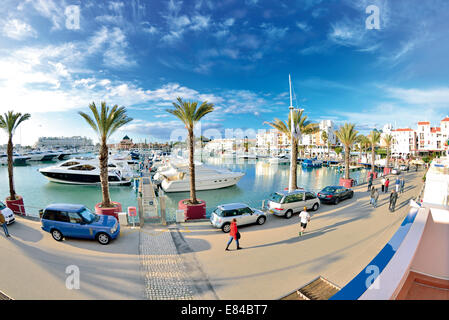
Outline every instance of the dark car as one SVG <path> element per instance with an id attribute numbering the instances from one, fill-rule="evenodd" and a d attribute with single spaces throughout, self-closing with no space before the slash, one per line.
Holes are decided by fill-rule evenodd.
<path id="1" fill-rule="evenodd" d="M 354 194 L 354 191 L 350 189 L 340 186 L 327 186 L 322 190 L 318 193 L 318 197 L 322 203 L 329 203 L 338 204 L 341 200 L 348 199 L 352 198 Z"/>

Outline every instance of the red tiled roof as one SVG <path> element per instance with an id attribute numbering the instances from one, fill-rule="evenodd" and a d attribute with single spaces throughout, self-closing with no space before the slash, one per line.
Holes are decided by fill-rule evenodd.
<path id="1" fill-rule="evenodd" d="M 441 128 L 437 127 L 433 128 L 431 128 L 431 131 L 432 133 L 441 132 Z"/>
<path id="2" fill-rule="evenodd" d="M 428 121 L 424 122 L 418 122 L 418 125 L 430 125 L 430 122 L 426 122 Z"/>
<path id="3" fill-rule="evenodd" d="M 398 129 L 392 130 L 393 132 L 406 131 L 414 131 L 412 129 L 408 128 L 404 128 L 402 129 Z"/>
<path id="4" fill-rule="evenodd" d="M 449 121 L 449 117 L 446 117 L 446 118 L 442 120 L 442 122 Z"/>

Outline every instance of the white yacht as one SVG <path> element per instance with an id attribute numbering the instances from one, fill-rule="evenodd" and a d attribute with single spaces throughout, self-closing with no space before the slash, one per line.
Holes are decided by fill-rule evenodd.
<path id="1" fill-rule="evenodd" d="M 195 164 L 195 175 L 196 189 L 197 191 L 219 189 L 235 185 L 245 174 L 241 172 L 233 172 L 229 170 L 211 167 L 203 164 Z M 189 165 L 180 163 L 178 164 L 170 163 L 169 167 L 161 168 L 162 170 L 153 177 L 157 180 L 161 180 L 161 187 L 166 192 L 185 192 L 190 190 L 190 182 Z"/>
<path id="2" fill-rule="evenodd" d="M 30 158 L 29 161 L 51 161 L 58 157 L 59 155 L 59 153 L 39 151 L 33 151 L 25 155 L 26 156 Z"/>
<path id="3" fill-rule="evenodd" d="M 271 164 L 289 164 L 290 162 L 290 157 L 287 155 L 277 155 L 279 156 L 275 156 L 268 159 L 268 162 Z"/>
<path id="4" fill-rule="evenodd" d="M 57 165 L 39 169 L 39 172 L 45 176 L 49 181 L 66 184 L 87 185 L 94 185 L 100 183 L 100 168 L 98 159 L 86 158 L 73 158 Z M 131 185 L 132 176 L 132 172 L 127 165 L 126 161 L 118 161 L 110 160 L 108 166 L 108 179 L 110 185 Z"/>

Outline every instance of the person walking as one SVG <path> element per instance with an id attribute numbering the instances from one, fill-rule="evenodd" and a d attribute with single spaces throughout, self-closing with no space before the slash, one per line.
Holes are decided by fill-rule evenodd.
<path id="1" fill-rule="evenodd" d="M 10 235 L 7 227 L 6 220 L 2 213 L 0 211 L 0 223 L 2 226 L 6 237 L 10 237 Z"/>
<path id="2" fill-rule="evenodd" d="M 400 192 L 401 194 L 404 193 L 405 181 L 405 179 L 403 178 L 401 178 L 400 185 Z"/>
<path id="3" fill-rule="evenodd" d="M 230 238 L 227 244 L 225 251 L 229 251 L 229 245 L 231 244 L 232 240 L 235 240 L 237 248 L 237 250 L 243 249 L 239 246 L 240 233 L 238 231 L 237 224 L 237 220 L 234 218 L 231 223 L 230 228 Z"/>
<path id="4" fill-rule="evenodd" d="M 373 178 L 371 172 L 370 174 L 368 184 L 368 188 L 367 192 L 370 192 L 371 190 L 371 189 L 373 182 Z"/>
<path id="5" fill-rule="evenodd" d="M 375 190 L 376 190 L 374 186 L 371 187 L 370 196 L 370 204 L 374 206 L 374 196 Z"/>
<path id="6" fill-rule="evenodd" d="M 397 199 L 398 199 L 398 195 L 396 191 L 394 189 L 390 195 L 390 200 L 389 209 L 392 213 L 393 212 L 395 211 L 395 207 Z"/>
<path id="7" fill-rule="evenodd" d="M 395 189 L 398 194 L 400 190 L 400 186 L 401 182 L 399 178 L 398 176 L 395 182 Z"/>
<path id="8" fill-rule="evenodd" d="M 385 193 L 388 193 L 388 189 L 390 181 L 388 177 L 385 183 Z"/>
<path id="9" fill-rule="evenodd" d="M 379 193 L 375 187 L 373 197 L 373 207 L 376 208 L 377 208 L 377 204 L 379 196 Z"/>
<path id="10" fill-rule="evenodd" d="M 304 210 L 300 212 L 299 216 L 300 220 L 300 225 L 301 229 L 299 233 L 299 236 L 302 236 L 305 229 L 306 229 L 307 225 L 307 224 L 310 220 L 310 216 L 308 212 L 307 211 L 307 207 L 304 207 Z"/>
<path id="11" fill-rule="evenodd" d="M 386 180 L 384 176 L 381 181 L 381 191 L 384 192 L 385 188 L 385 184 Z"/>

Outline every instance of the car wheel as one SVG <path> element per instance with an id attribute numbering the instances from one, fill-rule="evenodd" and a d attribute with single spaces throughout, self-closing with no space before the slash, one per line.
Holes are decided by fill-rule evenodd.
<path id="1" fill-rule="evenodd" d="M 110 236 L 107 234 L 102 232 L 98 234 L 97 237 L 96 236 L 98 242 L 103 245 L 107 245 L 110 241 Z"/>
<path id="2" fill-rule="evenodd" d="M 222 227 L 222 231 L 225 233 L 229 233 L 230 231 L 230 224 L 228 223 L 224 224 Z"/>
<path id="3" fill-rule="evenodd" d="M 54 228 L 51 232 L 52 236 L 54 239 L 54 240 L 58 241 L 62 241 L 63 239 L 63 235 L 59 230 L 55 229 Z"/>
<path id="4" fill-rule="evenodd" d="M 336 205 L 340 202 L 340 199 L 337 197 L 334 202 L 335 206 Z"/>
<path id="5" fill-rule="evenodd" d="M 319 204 L 317 203 L 315 203 L 312 208 L 313 211 L 317 211 L 319 207 Z"/>
<path id="6" fill-rule="evenodd" d="M 352 199 L 354 195 L 354 192 L 351 192 L 349 198 L 350 199 Z"/>
<path id="7" fill-rule="evenodd" d="M 263 225 L 265 223 L 266 219 L 264 216 L 259 217 L 257 220 L 257 222 L 259 225 Z"/>
<path id="8" fill-rule="evenodd" d="M 287 219 L 290 219 L 292 216 L 292 212 L 293 214 L 292 210 L 288 210 L 285 215 L 286 220 Z"/>

